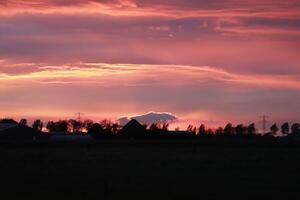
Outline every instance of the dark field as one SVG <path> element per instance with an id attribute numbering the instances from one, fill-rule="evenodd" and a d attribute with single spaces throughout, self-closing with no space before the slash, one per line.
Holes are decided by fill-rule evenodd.
<path id="1" fill-rule="evenodd" d="M 12 198 L 69 199 L 196 199 L 261 199 L 295 199 L 300 193 L 300 146 L 243 144 L 239 145 L 230 144 L 226 145 L 210 144 L 192 141 L 151 141 L 118 140 L 89 143 L 53 143 L 1 144 L 0 151 L 1 162 L 0 169 L 1 195 L 8 195 Z"/>

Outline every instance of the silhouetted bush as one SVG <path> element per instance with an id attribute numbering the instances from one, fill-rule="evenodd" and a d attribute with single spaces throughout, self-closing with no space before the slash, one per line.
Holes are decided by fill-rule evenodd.
<path id="1" fill-rule="evenodd" d="M 290 130 L 289 122 L 288 124 L 287 122 L 285 123 L 281 126 L 281 131 L 283 135 L 288 135 Z"/>
<path id="2" fill-rule="evenodd" d="M 294 123 L 291 128 L 292 134 L 295 135 L 300 135 L 300 124 L 298 123 Z"/>
<path id="3" fill-rule="evenodd" d="M 50 121 L 47 123 L 46 127 L 50 133 L 57 132 L 68 132 L 69 128 L 69 124 L 68 121 L 64 120 L 60 120 L 56 122 Z"/>
<path id="4" fill-rule="evenodd" d="M 38 131 L 42 131 L 43 126 L 43 122 L 42 121 L 38 119 L 39 120 L 35 120 L 32 125 L 32 127 L 33 129 Z"/>
<path id="5" fill-rule="evenodd" d="M 90 128 L 88 131 L 88 134 L 92 136 L 93 138 L 98 139 L 106 135 L 106 134 L 102 126 L 98 123 L 94 123 Z"/>

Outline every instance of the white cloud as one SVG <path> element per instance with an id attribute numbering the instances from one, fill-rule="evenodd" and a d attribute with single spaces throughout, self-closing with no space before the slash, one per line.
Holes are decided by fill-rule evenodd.
<path id="1" fill-rule="evenodd" d="M 118 118 L 118 122 L 122 125 L 124 125 L 128 123 L 131 119 L 135 119 L 141 123 L 142 124 L 162 123 L 165 122 L 172 122 L 176 120 L 177 118 L 176 116 L 170 113 L 164 112 L 148 112 L 148 113 L 140 115 L 128 117 L 123 117 L 119 119 Z"/>

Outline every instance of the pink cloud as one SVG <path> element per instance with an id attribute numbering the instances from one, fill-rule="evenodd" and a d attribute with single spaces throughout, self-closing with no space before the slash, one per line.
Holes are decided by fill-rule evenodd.
<path id="1" fill-rule="evenodd" d="M 225 82 L 235 84 L 240 84 L 251 85 L 259 87 L 289 88 L 294 89 L 300 89 L 299 75 L 273 75 L 237 74 L 226 71 L 221 68 L 217 68 L 206 66 L 169 65 L 156 65 L 134 64 L 112 64 L 90 63 L 78 63 L 55 66 L 44 64 L 25 63 L 16 65 L 30 67 L 35 70 L 32 72 L 20 72 L 12 74 L 1 73 L 0 78 L 2 88 L 6 88 L 10 83 L 14 84 L 20 82 L 20 84 L 31 83 L 60 84 L 96 84 L 100 85 L 105 83 L 105 86 L 118 86 L 120 83 L 124 86 L 141 86 L 149 84 L 152 85 L 176 85 L 180 86 L 187 85 L 196 85 L 212 81 Z"/>
<path id="2" fill-rule="evenodd" d="M 0 3 L 0 10 L 2 7 L 2 14 L 12 14 L 28 12 L 33 13 L 66 13 L 64 14 L 78 13 L 103 14 L 117 16 L 158 16 L 181 17 L 201 17 L 208 16 L 212 17 L 231 16 L 264 16 L 268 17 L 289 16 L 299 16 L 299 9 L 295 9 L 300 3 L 296 0 L 280 1 L 278 0 L 248 1 L 226 0 L 215 2 L 204 0 L 198 0 L 186 1 L 178 0 L 164 1 L 158 0 L 154 1 L 142 0 L 114 0 L 110 1 L 104 0 L 94 0 L 90 1 L 78 0 L 73 1 L 51 0 L 46 1 L 34 0 L 29 1 L 11 0 L 7 0 L 7 1 Z"/>
<path id="3" fill-rule="evenodd" d="M 98 119 L 107 117 L 114 119 L 124 115 L 133 115 L 147 112 L 151 110 L 173 112 L 179 119 L 183 127 L 188 123 L 198 123 L 205 122 L 211 126 L 224 124 L 228 121 L 235 122 L 250 122 L 262 113 L 272 114 L 273 119 L 280 120 L 284 116 L 294 120 L 298 114 L 290 111 L 296 110 L 300 99 L 299 93 L 300 87 L 299 77 L 295 76 L 261 75 L 238 74 L 212 67 L 165 65 L 102 64 L 96 63 L 74 63 L 61 66 L 40 65 L 36 71 L 30 73 L 0 74 L 0 81 L 0 96 L 1 115 L 17 117 L 27 116 L 51 119 L 59 116 L 63 118 L 71 116 L 79 110 L 85 113 L 88 118 Z"/>

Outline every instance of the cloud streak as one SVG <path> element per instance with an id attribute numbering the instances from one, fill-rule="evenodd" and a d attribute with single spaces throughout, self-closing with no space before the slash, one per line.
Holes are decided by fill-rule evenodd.
<path id="1" fill-rule="evenodd" d="M 169 65 L 114 64 L 90 63 L 82 63 L 57 66 L 40 65 L 34 69 L 35 64 L 31 63 L 31 64 L 28 63 L 24 66 L 30 66 L 35 72 L 8 74 L 4 73 L 0 74 L 0 80 L 6 87 L 10 83 L 15 83 L 34 82 L 46 84 L 101 84 L 106 83 L 105 86 L 118 85 L 137 86 L 158 84 L 156 85 L 195 85 L 214 81 L 223 82 L 235 85 L 236 84 L 240 84 L 251 85 L 259 87 L 268 87 L 281 88 L 300 89 L 300 85 L 299 76 L 279 75 L 250 75 L 231 73 L 220 68 L 205 66 Z M 156 77 L 159 73 L 160 77 Z"/>
<path id="2" fill-rule="evenodd" d="M 222 66 L 226 70 L 238 73 L 274 73 L 283 74 L 288 73 L 293 74 L 299 72 L 299 58 L 298 54 L 300 39 L 299 35 L 300 25 L 299 17 L 295 16 L 299 12 L 290 10 L 287 3 L 284 7 L 274 4 L 270 10 L 266 9 L 258 12 L 265 12 L 265 15 L 256 15 L 259 7 L 263 7 L 263 3 L 254 4 L 243 11 L 243 16 L 234 14 L 236 11 L 232 10 L 224 12 L 224 8 L 229 9 L 237 9 L 233 3 L 224 7 L 222 3 L 213 4 L 207 3 L 212 7 L 203 9 L 203 4 L 195 2 L 194 8 L 188 3 L 174 1 L 173 3 L 163 3 L 155 5 L 150 2 L 137 2 L 139 9 L 150 8 L 174 10 L 177 5 L 177 12 L 182 12 L 186 14 L 193 12 L 199 12 L 198 7 L 211 14 L 194 16 L 182 16 L 175 13 L 175 17 L 169 16 L 159 17 L 154 14 L 146 16 L 112 16 L 108 14 L 92 14 L 84 12 L 84 6 L 82 13 L 55 13 L 19 12 L 14 15 L 2 16 L 0 20 L 0 58 L 16 63 L 33 62 L 49 63 L 55 65 L 67 63 L 88 62 L 117 63 L 154 64 L 166 64 L 208 66 Z M 50 7 L 72 7 L 72 3 L 54 2 L 43 2 L 34 6 L 28 5 L 33 8 L 40 7 L 47 9 Z M 102 4 L 119 9 L 105 1 L 101 1 Z M 86 3 L 79 1 L 74 6 L 78 6 Z M 6 7 L 13 7 L 8 1 Z M 128 8 L 121 8 L 122 12 Z M 231 15 L 223 15 L 227 12 Z M 216 12 L 212 16 L 211 12 Z"/>
<path id="3" fill-rule="evenodd" d="M 50 0 L 46 1 L 34 0 L 29 1 L 7 0 L 0 4 L 3 11 L 2 14 L 15 14 L 24 12 L 39 13 L 44 13 L 48 14 L 53 13 L 62 13 L 67 14 L 78 13 L 103 14 L 117 16 L 160 16 L 178 17 L 212 16 L 245 16 L 264 15 L 268 16 L 287 15 L 299 15 L 299 10 L 293 9 L 300 6 L 299 1 L 295 0 L 281 1 L 275 0 L 249 1 L 226 0 L 214 2 L 205 0 L 197 1 L 186 1 L 178 0 L 164 1 L 158 0 L 154 1 L 142 0 L 114 0 L 108 1 L 104 0 L 82 1 L 70 1 Z M 287 12 L 287 10 L 291 10 L 294 12 Z"/>

